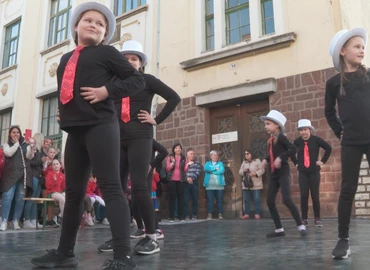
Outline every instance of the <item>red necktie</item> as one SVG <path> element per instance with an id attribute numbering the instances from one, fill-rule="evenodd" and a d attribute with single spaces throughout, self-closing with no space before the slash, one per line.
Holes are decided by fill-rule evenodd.
<path id="1" fill-rule="evenodd" d="M 74 52 L 68 61 L 66 66 L 65 69 L 62 80 L 60 98 L 61 103 L 64 105 L 73 99 L 74 83 L 76 71 L 77 63 L 80 55 L 80 51 L 85 47 L 82 46 L 77 46 Z"/>
<path id="2" fill-rule="evenodd" d="M 307 168 L 311 167 L 310 166 L 310 159 L 308 146 L 308 142 L 304 142 L 304 166 Z"/>
<path id="3" fill-rule="evenodd" d="M 274 163 L 273 148 L 273 144 L 274 138 L 275 137 L 271 136 L 269 142 L 269 150 L 270 160 L 270 164 L 271 172 L 274 172 Z"/>
<path id="4" fill-rule="evenodd" d="M 121 119 L 124 123 L 128 123 L 130 120 L 130 98 L 128 97 L 124 97 L 126 98 L 122 98 L 121 115 Z"/>

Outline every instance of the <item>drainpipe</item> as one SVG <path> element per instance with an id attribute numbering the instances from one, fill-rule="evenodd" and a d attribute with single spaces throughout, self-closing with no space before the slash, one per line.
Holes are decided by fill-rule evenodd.
<path id="1" fill-rule="evenodd" d="M 160 60 L 159 62 L 160 56 L 160 8 L 161 0 L 157 0 L 157 42 L 156 47 L 157 45 L 156 52 L 156 57 L 157 61 L 156 66 L 156 72 L 155 74 L 158 79 L 159 73 L 159 66 Z M 157 95 L 155 95 L 155 101 L 153 105 L 152 104 L 152 108 L 151 112 L 153 117 L 156 115 L 157 105 L 158 107 L 159 96 Z M 154 139 L 155 137 L 156 139 L 156 126 L 153 126 Z"/>

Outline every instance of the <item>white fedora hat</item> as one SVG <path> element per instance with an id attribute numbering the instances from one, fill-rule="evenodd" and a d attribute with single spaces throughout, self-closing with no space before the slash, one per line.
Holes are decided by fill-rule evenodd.
<path id="1" fill-rule="evenodd" d="M 268 114 L 267 116 L 261 116 L 260 118 L 262 121 L 267 120 L 273 121 L 274 122 L 279 125 L 282 133 L 286 132 L 285 131 L 285 124 L 287 119 L 286 118 L 283 114 L 278 111 L 274 110 L 271 110 Z"/>
<path id="2" fill-rule="evenodd" d="M 297 130 L 298 130 L 302 128 L 308 128 L 312 130 L 313 131 L 314 131 L 314 127 L 311 125 L 311 121 L 307 119 L 301 119 L 298 121 L 298 125 Z"/>
<path id="3" fill-rule="evenodd" d="M 144 67 L 147 62 L 147 57 L 145 53 L 144 54 L 142 44 L 135 40 L 129 40 L 123 43 L 121 54 L 122 53 L 123 55 L 128 54 L 133 54 L 137 55 L 141 58 L 142 64 Z"/>
<path id="4" fill-rule="evenodd" d="M 75 26 L 79 17 L 82 13 L 90 10 L 94 10 L 99 12 L 103 14 L 107 20 L 108 24 L 108 30 L 106 34 L 106 36 L 103 42 L 103 44 L 108 44 L 109 42 L 112 38 L 116 29 L 116 20 L 114 15 L 109 8 L 102 4 L 97 2 L 86 2 L 77 6 L 73 11 L 70 20 L 70 24 L 71 34 L 74 40 L 76 36 Z"/>
<path id="5" fill-rule="evenodd" d="M 365 46 L 367 42 L 367 34 L 365 29 L 363 28 L 352 28 L 354 29 L 346 30 L 341 30 L 335 34 L 330 44 L 329 51 L 333 61 L 334 66 L 338 72 L 339 70 L 340 72 L 340 53 L 342 48 L 347 41 L 353 37 L 358 36 L 359 36 L 364 40 Z"/>

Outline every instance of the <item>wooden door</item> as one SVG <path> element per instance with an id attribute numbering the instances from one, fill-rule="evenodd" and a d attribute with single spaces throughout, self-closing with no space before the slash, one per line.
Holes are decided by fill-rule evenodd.
<path id="1" fill-rule="evenodd" d="M 211 123 L 210 127 L 211 135 L 216 134 L 237 131 L 239 137 L 236 141 L 212 144 L 210 149 L 219 151 L 220 159 L 225 163 L 225 176 L 226 186 L 224 192 L 224 218 L 237 218 L 242 213 L 243 203 L 241 185 L 241 178 L 239 175 L 239 169 L 243 160 L 245 149 L 252 148 L 258 157 L 263 157 L 266 152 L 266 144 L 268 137 L 264 129 L 264 126 L 259 117 L 268 113 L 268 100 L 265 101 L 251 102 L 215 108 L 210 110 L 210 117 Z"/>

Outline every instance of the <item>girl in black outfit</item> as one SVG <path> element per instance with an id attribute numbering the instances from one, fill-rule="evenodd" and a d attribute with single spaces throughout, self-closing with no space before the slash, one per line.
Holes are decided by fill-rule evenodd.
<path id="1" fill-rule="evenodd" d="M 338 242 L 332 253 L 333 259 L 347 259 L 350 254 L 349 239 L 349 226 L 353 200 L 357 190 L 360 166 L 364 153 L 370 165 L 370 71 L 362 65 L 367 37 L 366 31 L 361 28 L 355 28 L 350 30 L 341 30 L 334 37 L 330 45 L 330 52 L 332 56 L 334 65 L 339 73 L 328 80 L 326 84 L 325 103 L 325 115 L 328 122 L 334 133 L 341 141 L 342 182 L 338 205 Z M 338 119 L 335 107 L 337 103 L 338 107 L 339 117 Z"/>
<path id="2" fill-rule="evenodd" d="M 271 215 L 275 225 L 275 231 L 267 235 L 267 237 L 276 237 L 285 236 L 285 233 L 281 223 L 280 217 L 276 207 L 276 196 L 280 187 L 281 189 L 283 203 L 287 206 L 296 222 L 297 227 L 302 237 L 306 235 L 306 227 L 303 225 L 297 208 L 293 202 L 290 195 L 290 168 L 288 162 L 288 158 L 292 156 L 297 152 L 295 147 L 284 134 L 285 130 L 284 126 L 286 122 L 285 116 L 276 110 L 271 110 L 267 116 L 260 117 L 262 121 L 264 121 L 266 130 L 271 136 L 268 145 L 268 156 L 262 161 L 264 166 L 266 167 L 268 162 L 271 172 L 271 178 L 268 185 L 267 204 Z"/>
<path id="3" fill-rule="evenodd" d="M 309 193 L 311 193 L 314 213 L 314 223 L 316 227 L 322 227 L 323 225 L 320 216 L 320 174 L 321 166 L 326 163 L 330 156 L 332 148 L 326 141 L 319 137 L 312 134 L 315 128 L 311 125 L 311 121 L 307 119 L 300 119 L 298 122 L 298 129 L 301 136 L 293 141 L 297 149 L 297 157 L 292 155 L 292 161 L 297 166 L 299 182 L 301 201 L 301 205 L 302 221 L 303 225 L 308 225 L 308 205 Z M 320 148 L 324 149 L 325 153 L 321 160 L 318 160 Z"/>
<path id="4" fill-rule="evenodd" d="M 121 269 L 130 270 L 137 267 L 130 257 L 130 237 L 129 232 L 130 226 L 129 207 L 121 185 L 119 171 L 119 127 L 113 99 L 126 97 L 138 92 L 144 88 L 144 79 L 114 47 L 106 45 L 112 37 L 116 27 L 115 17 L 107 7 L 97 2 L 85 2 L 74 9 L 70 20 L 71 32 L 77 46 L 74 52 L 70 52 L 62 56 L 57 72 L 59 100 L 60 122 L 61 129 L 69 133 L 65 148 L 66 196 L 66 201 L 59 246 L 57 250 L 51 250 L 44 256 L 32 259 L 32 263 L 39 267 L 49 268 L 60 267 L 75 267 L 78 263 L 77 259 L 74 254 L 74 249 L 76 238 L 83 212 L 83 203 L 88 181 L 92 166 L 106 204 L 106 213 L 109 220 L 114 243 L 114 260 L 107 260 L 104 264 L 104 270 Z M 115 84 L 111 81 L 116 77 Z"/>
<path id="5" fill-rule="evenodd" d="M 147 178 L 151 168 L 150 164 L 151 160 L 153 145 L 153 126 L 162 123 L 172 112 L 176 107 L 180 101 L 179 95 L 172 89 L 152 75 L 142 73 L 145 80 L 145 88 L 137 94 L 128 99 L 116 99 L 115 102 L 116 109 L 120 117 L 121 156 L 120 161 L 122 187 L 126 188 L 127 184 L 127 176 L 130 175 L 131 183 L 131 191 L 132 199 L 143 220 L 146 231 L 146 236 L 137 243 L 134 249 L 137 253 L 147 255 L 156 253 L 160 251 L 159 245 L 156 240 L 155 219 L 155 214 Z M 147 62 L 147 56 L 143 53 L 142 46 L 138 41 L 130 40 L 125 42 L 121 52 L 131 64 L 136 69 L 141 71 Z M 155 118 L 151 117 L 152 99 L 156 93 L 167 101 L 163 109 Z M 109 246 L 110 240 L 98 248 L 100 250 Z"/>

